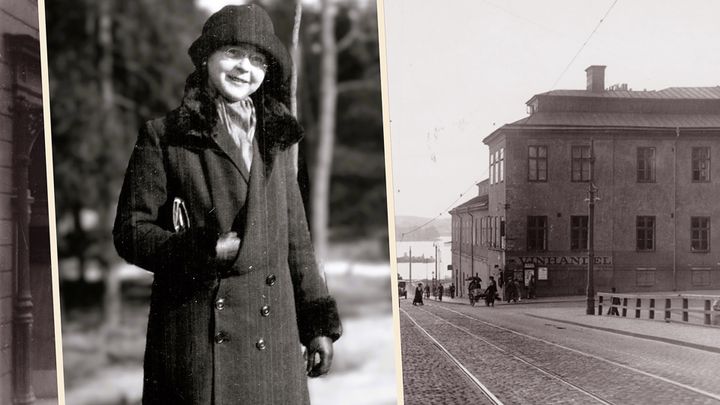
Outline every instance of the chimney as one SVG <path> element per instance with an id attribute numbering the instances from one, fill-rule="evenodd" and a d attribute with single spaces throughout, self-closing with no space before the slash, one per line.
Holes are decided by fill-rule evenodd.
<path id="1" fill-rule="evenodd" d="M 602 65 L 591 65 L 585 70 L 587 74 L 587 91 L 596 92 L 604 92 L 604 74 L 606 66 Z"/>

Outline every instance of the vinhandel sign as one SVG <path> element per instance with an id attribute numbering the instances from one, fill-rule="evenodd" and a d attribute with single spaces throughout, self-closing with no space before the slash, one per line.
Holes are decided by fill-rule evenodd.
<path id="1" fill-rule="evenodd" d="M 526 264 L 533 264 L 537 266 L 568 265 L 587 266 L 588 262 L 588 256 L 518 256 L 518 258 L 523 265 L 524 268 Z M 612 256 L 594 256 L 594 265 L 612 265 Z"/>

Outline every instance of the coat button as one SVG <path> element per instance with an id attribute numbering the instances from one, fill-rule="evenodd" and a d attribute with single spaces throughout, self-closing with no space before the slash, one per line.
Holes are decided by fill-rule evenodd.
<path id="1" fill-rule="evenodd" d="M 261 315 L 264 317 L 268 317 L 270 314 L 270 308 L 268 305 L 264 305 L 261 309 Z"/>
<path id="2" fill-rule="evenodd" d="M 265 350 L 266 346 L 264 339 L 260 338 L 256 343 L 256 345 L 255 345 L 258 350 Z"/>
<path id="3" fill-rule="evenodd" d="M 220 298 L 215 302 L 215 306 L 217 310 L 223 310 L 225 307 L 225 300 L 224 298 Z"/>
<path id="4" fill-rule="evenodd" d="M 252 265 L 249 265 L 248 268 L 248 270 L 252 271 L 254 268 Z"/>
<path id="5" fill-rule="evenodd" d="M 225 332 L 220 332 L 216 334 L 214 339 L 217 344 L 220 344 L 225 342 L 229 340 L 229 335 Z"/>
<path id="6" fill-rule="evenodd" d="M 272 286 L 274 285 L 276 281 L 276 277 L 274 274 L 270 274 L 266 279 L 266 284 L 270 286 Z"/>

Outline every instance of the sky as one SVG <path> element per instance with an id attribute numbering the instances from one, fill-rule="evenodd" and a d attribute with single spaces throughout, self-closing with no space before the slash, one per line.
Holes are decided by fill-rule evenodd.
<path id="1" fill-rule="evenodd" d="M 487 178 L 488 152 L 482 140 L 497 128 L 527 116 L 525 104 L 533 95 L 555 89 L 585 89 L 587 66 L 607 65 L 605 86 L 624 82 L 633 90 L 660 90 L 667 87 L 720 86 L 720 2 L 709 0 L 493 0 L 454 0 L 445 2 L 425 0 L 384 0 L 389 99 L 391 145 L 395 214 L 429 217 L 448 217 L 447 210 L 477 195 L 475 183 Z M 607 16 L 590 38 L 593 31 L 609 9 Z"/>

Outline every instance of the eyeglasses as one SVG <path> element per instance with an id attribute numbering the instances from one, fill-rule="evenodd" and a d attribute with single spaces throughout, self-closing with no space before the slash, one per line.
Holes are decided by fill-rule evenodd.
<path id="1" fill-rule="evenodd" d="M 253 49 L 242 47 L 232 46 L 224 49 L 223 54 L 226 58 L 238 62 L 246 58 L 254 66 L 260 68 L 267 69 L 268 65 L 268 61 L 265 55 Z"/>

